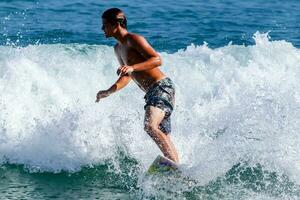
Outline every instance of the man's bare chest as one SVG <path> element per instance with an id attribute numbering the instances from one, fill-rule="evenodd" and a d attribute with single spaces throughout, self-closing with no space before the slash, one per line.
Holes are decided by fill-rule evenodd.
<path id="1" fill-rule="evenodd" d="M 124 64 L 128 65 L 137 64 L 135 63 L 140 62 L 143 57 L 142 58 L 141 54 L 134 49 L 129 47 L 122 47 L 120 53 L 122 60 L 124 63 Z"/>

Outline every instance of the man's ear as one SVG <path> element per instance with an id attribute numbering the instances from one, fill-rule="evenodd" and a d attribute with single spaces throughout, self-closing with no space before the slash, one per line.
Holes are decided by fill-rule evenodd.
<path id="1" fill-rule="evenodd" d="M 120 25 L 119 21 L 118 23 L 117 21 L 116 24 L 115 23 L 114 28 L 118 28 Z"/>

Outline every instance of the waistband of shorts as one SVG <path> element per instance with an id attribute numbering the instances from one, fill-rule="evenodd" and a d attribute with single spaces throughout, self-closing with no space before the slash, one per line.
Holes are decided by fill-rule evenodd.
<path id="1" fill-rule="evenodd" d="M 172 80 L 168 77 L 166 77 L 152 84 L 147 91 L 148 92 L 152 90 L 154 88 L 164 83 L 164 82 L 168 82 L 172 83 Z"/>

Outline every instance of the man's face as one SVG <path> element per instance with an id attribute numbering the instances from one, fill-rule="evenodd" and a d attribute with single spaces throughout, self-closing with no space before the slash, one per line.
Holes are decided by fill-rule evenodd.
<path id="1" fill-rule="evenodd" d="M 115 26 L 114 26 L 105 19 L 102 19 L 102 29 L 104 32 L 106 37 L 109 38 L 107 37 L 112 37 L 112 35 L 114 32 Z"/>

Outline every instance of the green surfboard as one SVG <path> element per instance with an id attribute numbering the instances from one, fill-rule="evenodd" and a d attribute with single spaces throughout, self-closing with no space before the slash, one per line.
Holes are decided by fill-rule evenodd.
<path id="1" fill-rule="evenodd" d="M 163 156 L 160 155 L 159 154 L 150 166 L 148 170 L 148 174 L 162 173 L 169 172 L 179 172 L 178 165 L 176 163 L 169 159 Z"/>

